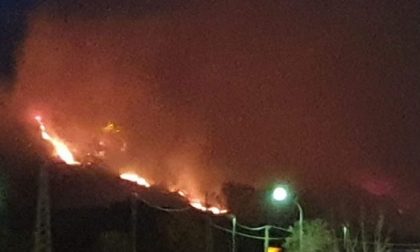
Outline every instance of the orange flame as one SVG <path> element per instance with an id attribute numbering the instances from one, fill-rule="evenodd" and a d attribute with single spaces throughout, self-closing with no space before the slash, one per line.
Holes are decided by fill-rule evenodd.
<path id="1" fill-rule="evenodd" d="M 81 163 L 76 161 L 73 154 L 67 146 L 62 140 L 57 137 L 50 134 L 47 129 L 43 122 L 42 117 L 38 115 L 34 117 L 38 124 L 42 139 L 48 141 L 54 148 L 55 155 L 56 155 L 68 165 L 76 165 Z M 175 190 L 179 195 L 187 200 L 190 206 L 198 210 L 216 215 L 220 215 L 228 213 L 228 210 L 226 209 L 206 204 L 194 197 L 194 198 L 185 191 L 181 190 Z M 132 172 L 124 172 L 126 173 L 121 173 L 119 177 L 124 180 L 132 182 L 147 188 L 151 187 L 151 183 L 144 178 Z"/>
<path id="2" fill-rule="evenodd" d="M 195 200 L 190 200 L 189 204 L 194 208 L 204 212 L 210 212 L 215 215 L 219 215 L 228 213 L 228 210 L 226 209 L 221 208 L 213 206 L 207 206 L 198 200 L 194 199 Z"/>
<path id="3" fill-rule="evenodd" d="M 47 130 L 45 125 L 42 120 L 42 117 L 38 115 L 39 116 L 35 116 L 35 119 L 38 123 L 41 134 L 42 139 L 46 140 L 52 144 L 54 148 L 55 154 L 56 155 L 67 164 L 70 165 L 74 165 L 81 164 L 77 161 L 76 161 L 71 151 L 70 150 L 63 141 L 56 137 L 53 137 Z"/>
<path id="4" fill-rule="evenodd" d="M 130 181 L 135 183 L 141 186 L 143 186 L 147 188 L 149 188 L 151 185 L 145 178 L 141 177 L 134 173 L 128 172 L 120 174 L 120 178 L 124 180 Z"/>
<path id="5" fill-rule="evenodd" d="M 228 210 L 226 209 L 214 206 L 210 206 L 197 199 L 190 196 L 186 191 L 182 190 L 171 190 L 169 189 L 170 192 L 175 192 L 182 197 L 187 200 L 189 205 L 195 209 L 205 212 L 211 213 L 215 215 L 220 215 L 228 213 Z M 145 179 L 146 178 L 141 177 L 135 173 L 131 172 L 126 172 L 119 175 L 121 179 L 133 182 L 139 185 L 148 188 L 152 185 Z"/>
<path id="6" fill-rule="evenodd" d="M 177 191 L 178 194 L 183 197 L 186 197 L 188 195 L 183 191 Z"/>
<path id="7" fill-rule="evenodd" d="M 184 198 L 188 200 L 189 204 L 189 205 L 198 210 L 205 212 L 210 212 L 214 214 L 215 215 L 219 215 L 228 213 L 228 210 L 226 209 L 214 206 L 207 206 L 201 201 L 197 199 L 192 199 L 185 191 L 181 190 L 176 190 L 177 194 Z"/>

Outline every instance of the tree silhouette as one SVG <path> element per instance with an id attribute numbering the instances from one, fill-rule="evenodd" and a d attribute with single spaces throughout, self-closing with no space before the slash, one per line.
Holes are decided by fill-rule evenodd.
<path id="1" fill-rule="evenodd" d="M 333 233 L 329 228 L 326 222 L 317 218 L 316 220 L 306 221 L 303 222 L 303 232 L 302 247 L 302 251 L 307 252 L 331 252 L 335 250 L 335 245 L 334 247 L 335 239 Z M 300 230 L 300 226 L 297 221 L 290 230 L 291 234 L 286 240 L 285 246 L 288 252 L 300 252 L 300 235 L 299 237 Z"/>

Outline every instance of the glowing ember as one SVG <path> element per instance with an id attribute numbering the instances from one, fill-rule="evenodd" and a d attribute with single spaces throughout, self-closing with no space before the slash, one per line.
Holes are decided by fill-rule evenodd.
<path id="1" fill-rule="evenodd" d="M 41 134 L 42 139 L 46 140 L 52 144 L 54 148 L 55 154 L 56 155 L 67 164 L 70 165 L 75 165 L 80 164 L 80 163 L 76 161 L 72 153 L 65 143 L 58 138 L 53 136 L 48 132 L 46 127 L 42 120 L 42 116 L 36 115 L 35 119 L 38 123 Z"/>
<path id="2" fill-rule="evenodd" d="M 141 177 L 134 173 L 126 172 L 128 173 L 124 173 L 120 174 L 120 178 L 124 180 L 130 181 L 136 183 L 141 186 L 148 188 L 151 186 L 150 184 L 145 178 Z"/>

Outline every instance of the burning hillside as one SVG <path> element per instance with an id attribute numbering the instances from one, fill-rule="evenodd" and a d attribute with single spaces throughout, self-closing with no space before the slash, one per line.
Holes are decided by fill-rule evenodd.
<path id="1" fill-rule="evenodd" d="M 54 155 L 56 155 L 63 161 L 67 164 L 70 165 L 76 165 L 81 163 L 77 161 L 76 161 L 73 154 L 64 142 L 57 137 L 52 136 L 48 131 L 45 125 L 42 120 L 42 117 L 38 115 L 39 116 L 35 116 L 35 120 L 38 122 L 41 135 L 42 138 L 52 144 L 54 148 Z"/>
<path id="2" fill-rule="evenodd" d="M 91 166 L 93 162 L 89 161 L 87 164 L 78 162 L 75 158 L 69 147 L 64 143 L 64 141 L 57 136 L 53 136 L 47 128 L 40 115 L 36 115 L 35 119 L 39 126 L 40 136 L 41 134 L 42 139 L 50 143 L 53 147 L 53 152 L 52 154 L 68 165 L 86 165 Z M 204 199 L 201 199 L 196 196 L 191 196 L 192 194 L 187 193 L 184 191 L 178 191 L 177 189 L 176 194 L 182 197 L 187 201 L 188 201 L 190 206 L 194 208 L 204 212 L 208 212 L 212 213 L 216 215 L 223 214 L 227 213 L 227 210 L 219 206 L 221 202 L 216 202 L 217 205 L 214 206 L 215 202 L 210 202 L 208 198 Z M 133 172 L 124 172 L 119 175 L 120 179 L 132 182 L 142 187 L 149 188 L 151 187 L 151 183 L 149 181 Z M 116 131 L 114 124 L 108 124 L 107 131 Z M 105 152 L 100 156 L 105 157 Z M 169 188 L 165 190 L 169 192 Z M 104 141 L 100 140 L 101 144 Z M 90 153 L 85 154 L 90 156 Z M 96 166 L 95 164 L 92 165 Z"/>
<path id="3" fill-rule="evenodd" d="M 326 209 L 335 208 L 331 194 L 342 197 L 337 189 L 349 183 L 354 187 L 363 188 L 365 193 L 393 200 L 400 212 L 415 212 L 419 204 L 417 169 L 419 163 L 418 100 L 417 62 L 412 60 L 416 38 L 407 31 L 417 31 L 415 8 L 409 4 L 396 13 L 394 4 L 388 3 L 378 8 L 366 1 L 362 4 L 343 3 L 325 6 L 273 1 L 253 6 L 252 1 L 139 1 L 65 0 L 60 2 L 47 0 L 29 11 L 27 26 L 22 27 L 20 46 L 9 65 L 13 67 L 6 99 L 2 99 L 1 105 L 7 108 L 6 116 L 21 121 L 14 125 L 2 114 L 4 122 L 2 148 L 7 149 L 16 141 L 25 142 L 16 155 L 37 155 L 31 146 L 39 142 L 49 147 L 60 147 L 59 151 L 51 150 L 51 157 L 61 156 L 71 163 L 99 165 L 115 176 L 129 171 L 139 177 L 131 177 L 136 187 L 142 178 L 151 186 L 158 185 L 188 197 L 200 209 L 205 201 L 216 202 L 222 183 L 232 181 L 263 188 L 279 179 L 290 181 L 300 190 L 313 192 Z M 15 125 L 27 125 L 31 133 L 34 121 L 43 133 L 31 134 L 38 139 L 26 144 L 19 129 L 13 137 L 9 132 Z M 38 123 L 32 119 L 38 112 L 44 116 Z M 25 169 L 22 177 L 31 175 Z"/>

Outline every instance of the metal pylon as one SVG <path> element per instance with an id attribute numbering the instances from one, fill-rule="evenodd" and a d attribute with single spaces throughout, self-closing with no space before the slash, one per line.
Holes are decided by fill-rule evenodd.
<path id="1" fill-rule="evenodd" d="M 51 252 L 51 240 L 50 217 L 50 209 L 49 188 L 48 184 L 49 184 L 47 167 L 44 163 L 40 168 L 39 172 L 38 191 L 37 205 L 36 214 L 36 222 L 35 239 L 34 252 Z"/>

